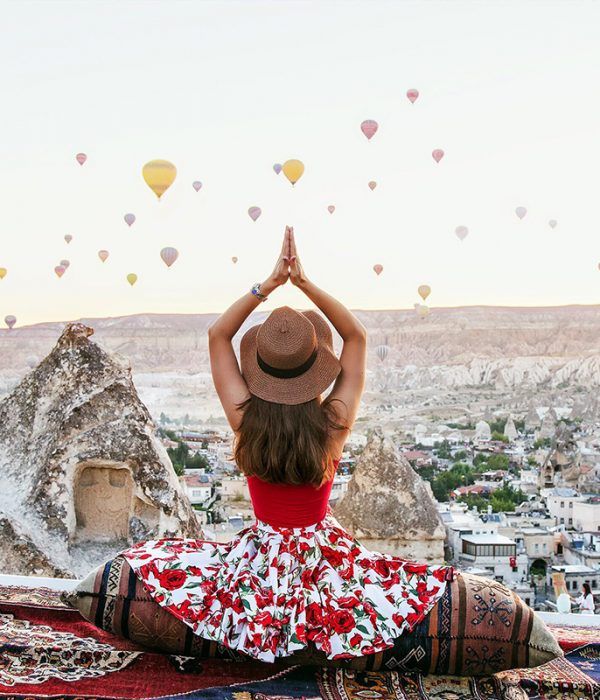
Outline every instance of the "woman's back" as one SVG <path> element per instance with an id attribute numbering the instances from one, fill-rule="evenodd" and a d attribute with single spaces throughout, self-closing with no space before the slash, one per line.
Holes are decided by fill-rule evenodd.
<path id="1" fill-rule="evenodd" d="M 325 517 L 333 479 L 326 482 L 318 488 L 310 484 L 297 485 L 289 484 L 269 483 L 255 476 L 248 476 L 248 485 L 256 518 L 275 527 L 291 528 L 304 527 L 317 523 Z M 335 460 L 334 464 L 336 468 L 339 460 Z"/>

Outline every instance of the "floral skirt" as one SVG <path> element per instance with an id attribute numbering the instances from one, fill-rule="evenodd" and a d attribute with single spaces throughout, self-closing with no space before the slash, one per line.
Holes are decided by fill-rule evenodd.
<path id="1" fill-rule="evenodd" d="M 155 601 L 191 627 L 196 634 L 261 660 L 270 662 L 313 644 L 332 660 L 371 654 L 393 646 L 393 640 L 411 629 L 425 617 L 443 594 L 446 584 L 454 576 L 451 567 L 414 563 L 391 555 L 369 551 L 343 529 L 330 513 L 322 521 L 310 526 L 298 528 L 278 528 L 259 521 L 237 533 L 228 543 L 188 539 L 165 539 L 143 542 L 125 551 L 124 556 Z"/>

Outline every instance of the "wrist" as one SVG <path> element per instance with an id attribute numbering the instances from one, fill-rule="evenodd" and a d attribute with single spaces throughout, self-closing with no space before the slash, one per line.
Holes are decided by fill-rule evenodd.
<path id="1" fill-rule="evenodd" d="M 263 295 L 267 296 L 276 289 L 280 285 L 276 281 L 271 278 L 267 278 L 265 281 L 260 284 L 260 290 Z"/>

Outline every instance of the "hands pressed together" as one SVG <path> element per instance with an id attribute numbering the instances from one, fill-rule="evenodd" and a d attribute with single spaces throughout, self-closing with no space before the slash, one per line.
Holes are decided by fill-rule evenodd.
<path id="1" fill-rule="evenodd" d="M 298 256 L 296 246 L 293 227 L 286 226 L 281 252 L 269 281 L 276 286 L 284 285 L 289 279 L 295 286 L 301 286 L 306 280 L 303 268 Z"/>

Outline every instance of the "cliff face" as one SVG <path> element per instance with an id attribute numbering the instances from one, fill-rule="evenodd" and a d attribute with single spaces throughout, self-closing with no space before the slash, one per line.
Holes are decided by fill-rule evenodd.
<path id="1" fill-rule="evenodd" d="M 48 573 L 48 569 L 79 575 L 133 541 L 156 536 L 198 536 L 199 530 L 194 512 L 183 493 L 164 448 L 155 435 L 152 419 L 136 393 L 128 364 L 103 350 L 88 338 L 94 331 L 83 324 L 71 324 L 65 329 L 53 350 L 0 404 L 0 471 L 3 487 L 0 494 L 0 515 L 4 520 L 4 527 L 0 529 L 0 568 L 15 573 Z M 18 531 L 30 552 L 37 551 L 41 555 L 17 557 L 12 556 L 11 530 Z M 22 568 L 14 571 L 19 560 Z"/>
<path id="2" fill-rule="evenodd" d="M 335 509 L 334 514 L 341 524 L 369 548 L 413 559 L 442 563 L 445 530 L 435 506 L 434 500 L 427 486 L 397 449 L 392 441 L 380 432 L 373 432 L 359 459 L 346 493 Z"/>

